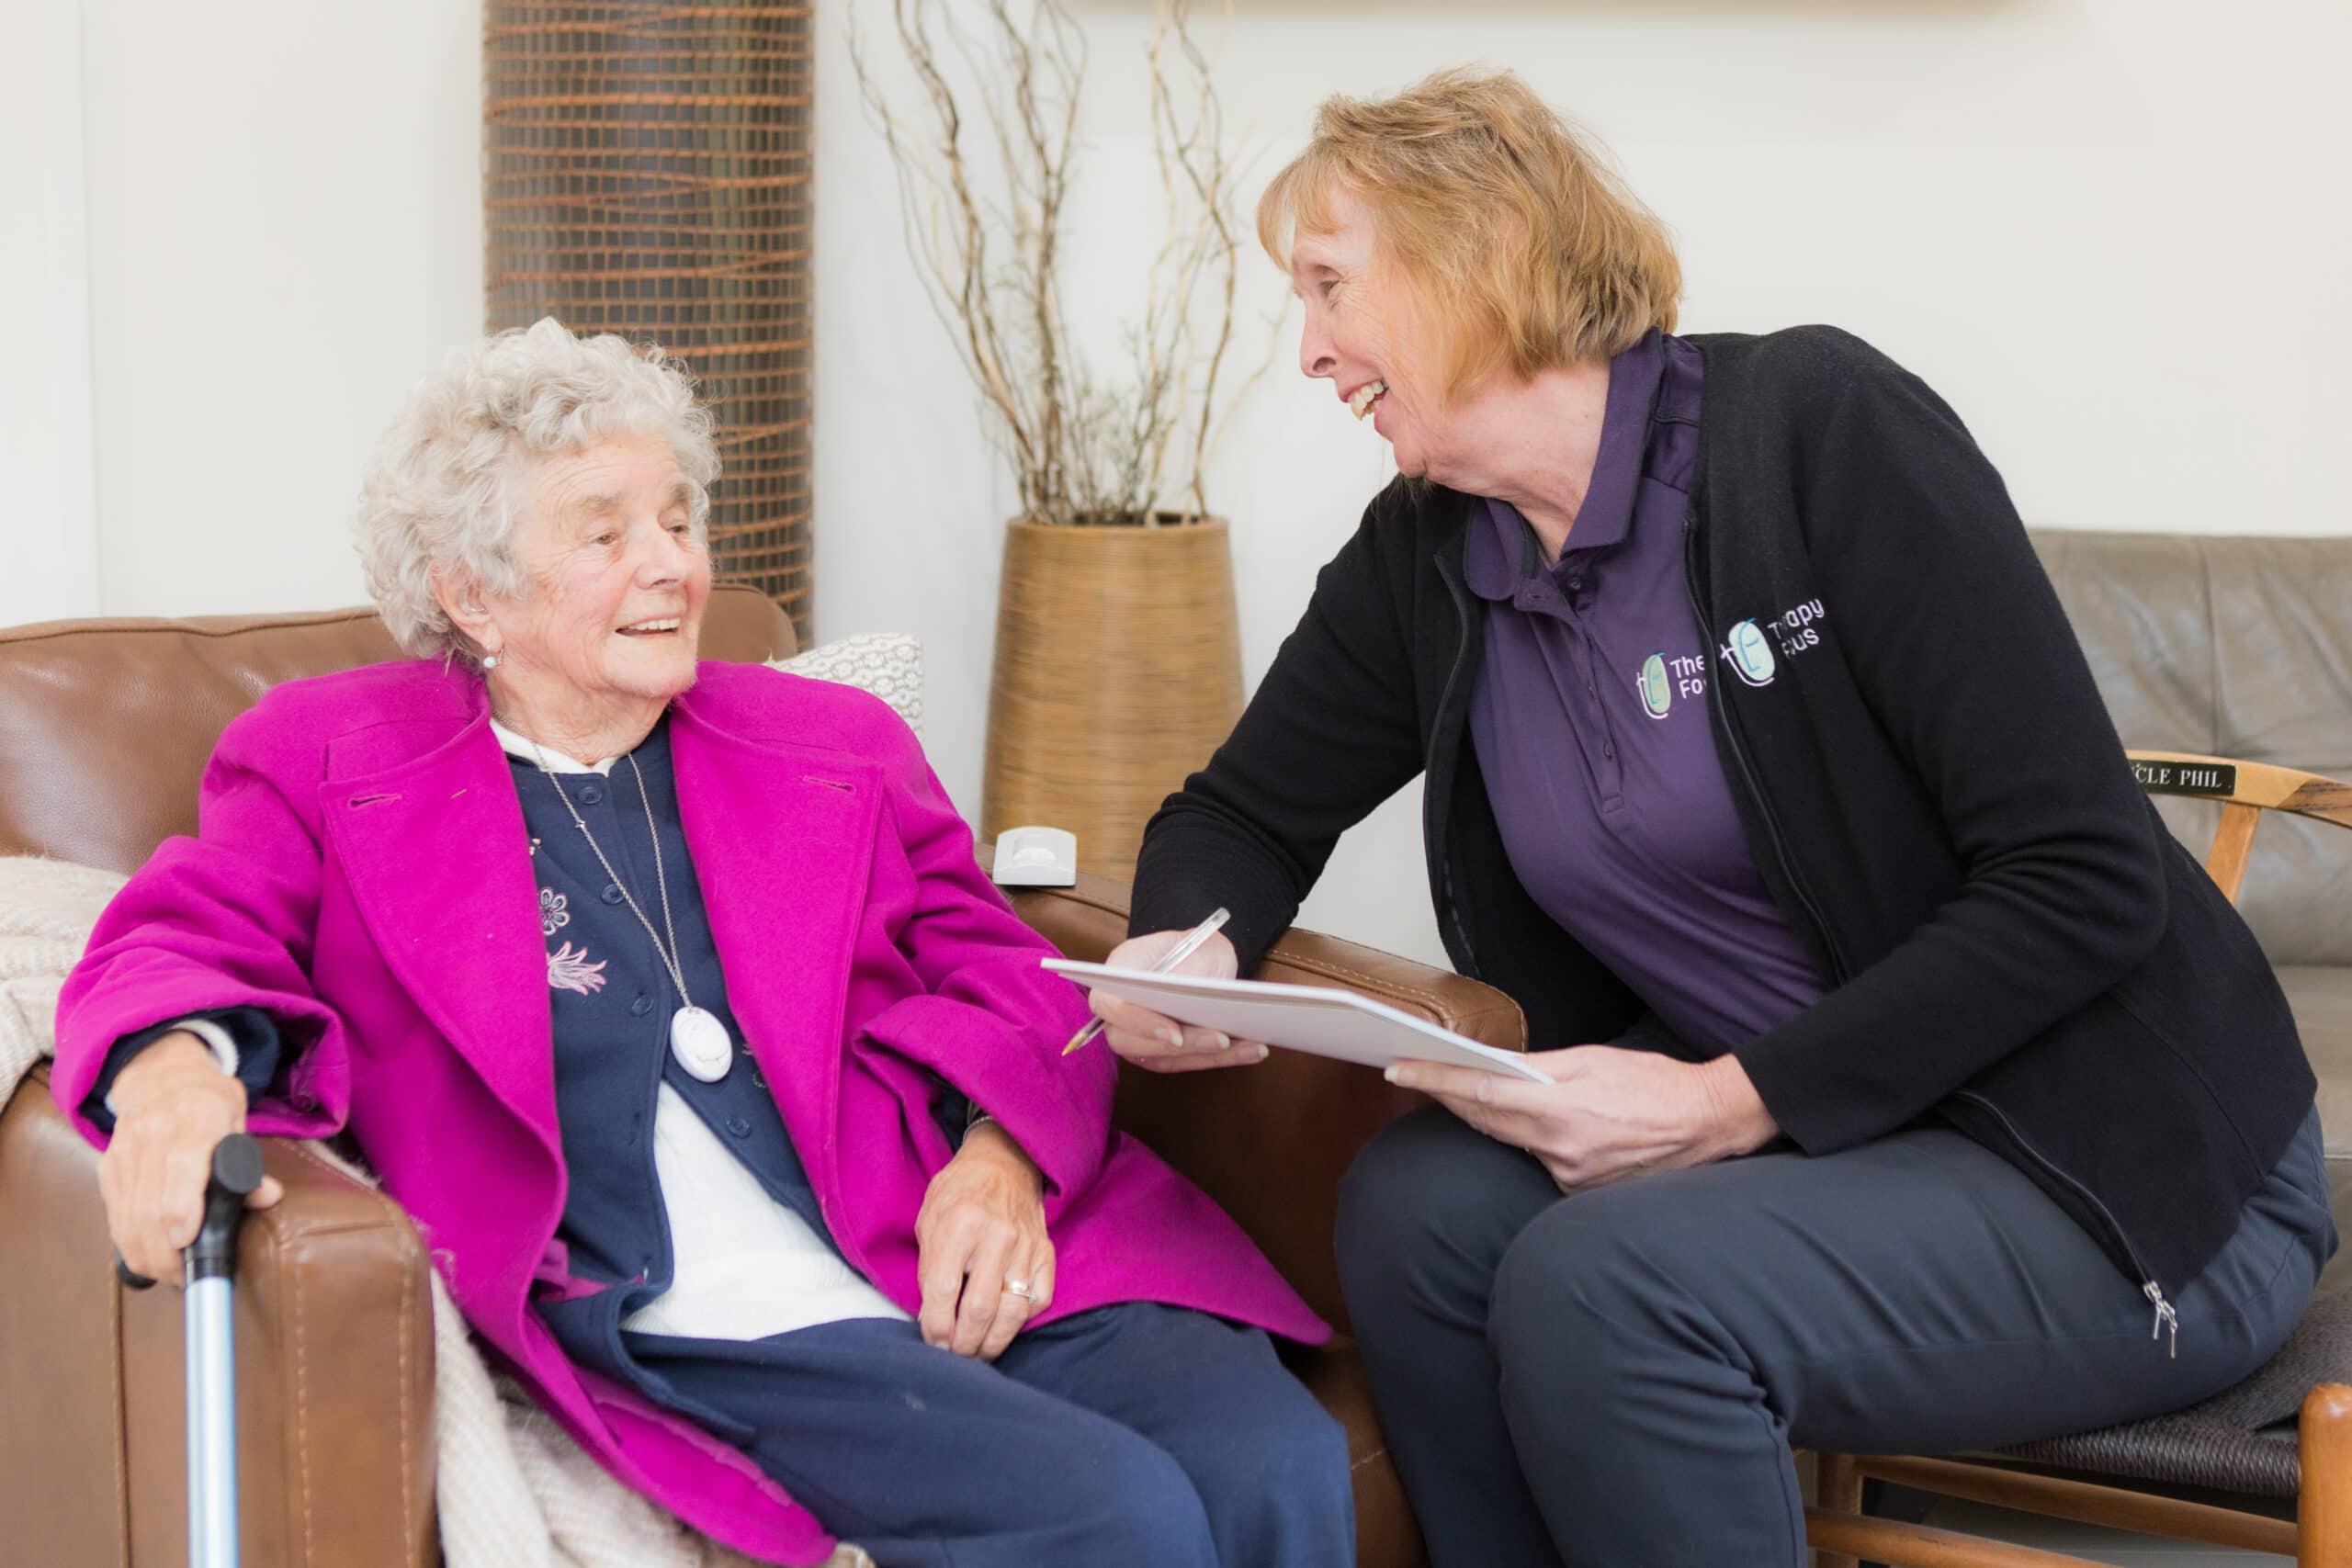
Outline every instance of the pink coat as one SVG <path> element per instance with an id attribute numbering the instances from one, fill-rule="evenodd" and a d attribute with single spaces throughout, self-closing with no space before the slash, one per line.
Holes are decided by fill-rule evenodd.
<path id="1" fill-rule="evenodd" d="M 255 1004 L 277 1016 L 296 1054 L 277 1097 L 254 1106 L 254 1132 L 316 1138 L 345 1126 L 420 1229 L 459 1307 L 563 1426 L 614 1474 L 720 1541 L 772 1562 L 814 1563 L 832 1544 L 815 1519 L 739 1451 L 567 1360 L 528 1302 L 571 1286 L 557 1232 L 568 1185 L 556 1120 L 546 961 L 521 810 L 479 680 L 426 662 L 397 662 L 278 686 L 224 732 L 202 781 L 199 837 L 166 841 L 110 906 L 61 999 L 54 1092 L 76 1120 L 112 1040 L 194 1010 Z M 1212 1201 L 1109 1122 L 1115 1062 L 1100 1047 L 1064 1060 L 1058 1047 L 1086 1014 L 1078 991 L 1037 964 L 1052 949 L 1019 921 L 975 864 L 971 839 L 902 722 L 866 694 L 748 666 L 704 663 L 697 686 L 673 704 L 672 742 L 680 806 L 737 1019 L 776 1097 L 831 1231 L 851 1262 L 910 1313 L 920 1302 L 913 1223 L 928 1182 L 950 1155 L 927 1110 L 934 1073 L 995 1115 L 1046 1174 L 1057 1297 L 1040 1321 L 1136 1299 L 1195 1307 L 1313 1342 L 1329 1332 Z"/>

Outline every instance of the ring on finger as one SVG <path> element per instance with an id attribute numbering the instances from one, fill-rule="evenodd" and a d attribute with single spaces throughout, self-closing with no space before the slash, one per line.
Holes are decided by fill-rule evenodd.
<path id="1" fill-rule="evenodd" d="M 1034 1301 L 1033 1292 L 1029 1281 L 1009 1278 L 1003 1283 L 1002 1291 L 1004 1294 L 1014 1296 L 1026 1302 Z"/>

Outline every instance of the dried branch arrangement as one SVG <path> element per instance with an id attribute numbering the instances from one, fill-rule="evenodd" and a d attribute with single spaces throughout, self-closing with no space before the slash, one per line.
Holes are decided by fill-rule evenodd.
<path id="1" fill-rule="evenodd" d="M 1207 516 L 1201 475 L 1233 348 L 1241 229 L 1234 212 L 1236 177 L 1208 53 L 1195 32 L 1193 0 L 1158 0 L 1148 54 L 1152 138 L 1170 226 L 1147 276 L 1141 316 L 1125 326 L 1122 373 L 1105 379 L 1075 349 L 1060 299 L 1063 243 L 1087 51 L 1083 30 L 1061 0 L 891 0 L 895 33 L 917 87 L 911 106 L 896 107 L 861 39 L 850 45 L 864 102 L 893 156 L 910 244 L 926 293 L 983 396 L 1016 477 L 1023 518 L 1068 525 L 1148 525 Z M 1215 6 L 1229 21 L 1230 0 Z"/>

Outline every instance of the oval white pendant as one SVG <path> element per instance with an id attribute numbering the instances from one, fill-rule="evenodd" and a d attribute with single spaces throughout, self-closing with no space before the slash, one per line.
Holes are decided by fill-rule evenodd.
<path id="1" fill-rule="evenodd" d="M 732 1065 L 733 1046 L 727 1028 L 714 1014 L 695 1005 L 680 1009 L 671 1020 L 670 1039 L 673 1055 L 685 1071 L 702 1082 L 715 1082 L 726 1076 Z"/>

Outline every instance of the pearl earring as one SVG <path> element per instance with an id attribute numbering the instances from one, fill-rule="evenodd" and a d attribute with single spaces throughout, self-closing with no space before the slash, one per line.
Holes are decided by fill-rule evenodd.
<path id="1" fill-rule="evenodd" d="M 485 654 L 481 660 L 481 667 L 484 671 L 488 671 L 496 666 L 499 661 L 498 656 L 494 654 Z"/>

